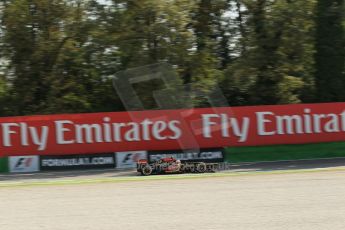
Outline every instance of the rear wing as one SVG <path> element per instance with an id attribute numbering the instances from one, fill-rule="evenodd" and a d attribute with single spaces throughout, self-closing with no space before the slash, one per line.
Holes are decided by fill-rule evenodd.
<path id="1" fill-rule="evenodd" d="M 140 161 L 139 159 L 137 163 L 140 164 L 148 164 L 148 160 L 144 159 L 140 159 Z"/>

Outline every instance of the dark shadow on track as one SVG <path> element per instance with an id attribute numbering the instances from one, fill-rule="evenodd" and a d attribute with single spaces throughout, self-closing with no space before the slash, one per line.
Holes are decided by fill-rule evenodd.
<path id="1" fill-rule="evenodd" d="M 4 174 L 0 174 L 0 182 L 3 181 L 33 180 L 46 179 L 73 179 L 78 177 L 82 178 L 105 177 L 110 177 L 133 176 L 137 176 L 136 171 L 132 169 L 128 170 L 108 169 L 94 169 L 92 170 L 80 170 L 58 171 L 41 172 L 33 173 L 24 173 Z"/>

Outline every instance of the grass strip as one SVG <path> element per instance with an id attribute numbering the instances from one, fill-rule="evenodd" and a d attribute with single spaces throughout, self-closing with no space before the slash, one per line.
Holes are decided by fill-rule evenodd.
<path id="1" fill-rule="evenodd" d="M 0 158 L 0 173 L 3 173 L 8 172 L 8 158 Z"/>
<path id="2" fill-rule="evenodd" d="M 345 142 L 333 142 L 331 143 L 303 144 L 301 145 L 286 145 L 266 146 L 248 147 L 244 147 L 226 148 L 225 151 L 226 152 L 225 157 L 227 162 L 232 163 L 250 162 L 271 161 L 293 160 L 310 159 L 335 158 L 341 157 L 345 157 Z"/>

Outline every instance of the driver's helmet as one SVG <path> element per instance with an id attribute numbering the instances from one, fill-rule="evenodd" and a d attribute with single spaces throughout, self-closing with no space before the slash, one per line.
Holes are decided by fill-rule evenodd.
<path id="1" fill-rule="evenodd" d="M 180 160 L 176 160 L 176 163 L 179 164 L 182 162 Z"/>

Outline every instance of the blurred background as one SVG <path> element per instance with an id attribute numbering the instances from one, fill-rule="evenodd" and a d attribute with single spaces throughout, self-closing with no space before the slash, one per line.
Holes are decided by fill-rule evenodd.
<path id="1" fill-rule="evenodd" d="M 188 84 L 190 92 L 196 89 L 210 95 L 216 85 L 220 86 L 230 105 L 257 105 L 341 101 L 345 101 L 345 0 L 111 0 L 0 0 L 0 116 L 64 113 L 122 111 L 124 107 L 112 85 L 112 76 L 119 71 L 162 62 L 171 64 L 184 84 Z M 160 81 L 139 85 L 138 93 L 146 104 L 150 106 L 152 91 L 163 87 Z M 203 107 L 207 104 L 201 97 L 193 101 L 195 107 Z"/>

